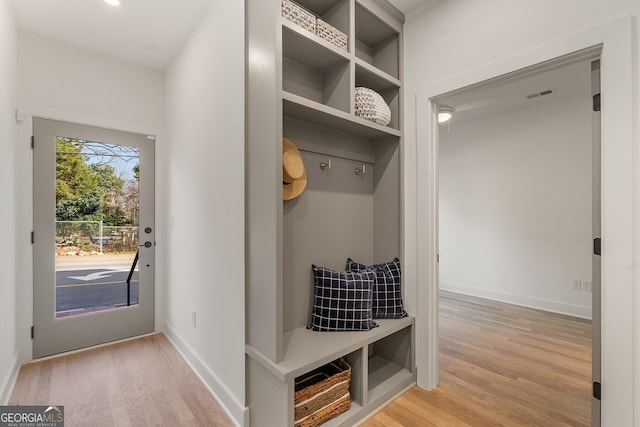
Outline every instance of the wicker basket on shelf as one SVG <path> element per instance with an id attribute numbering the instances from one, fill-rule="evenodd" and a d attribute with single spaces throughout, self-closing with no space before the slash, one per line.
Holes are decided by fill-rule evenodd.
<path id="1" fill-rule="evenodd" d="M 376 123 L 385 126 L 389 124 L 391 119 L 391 112 L 389 107 L 380 94 L 370 88 L 362 87 L 355 87 L 355 115 L 362 118 Z"/>
<path id="2" fill-rule="evenodd" d="M 349 390 L 350 386 L 351 366 L 343 359 L 339 359 L 306 374 L 296 379 L 295 384 L 294 407 L 294 427 L 316 427 L 350 409 L 351 403 Z"/>
<path id="3" fill-rule="evenodd" d="M 348 50 L 347 44 L 348 40 L 348 36 L 344 33 L 334 27 L 326 22 L 319 18 L 318 17 L 316 25 L 316 34 L 320 37 L 341 48 L 345 50 Z"/>
<path id="4" fill-rule="evenodd" d="M 297 25 L 313 33 L 316 33 L 316 18 L 314 14 L 306 10 L 297 4 L 289 0 L 282 0 L 282 16 Z"/>

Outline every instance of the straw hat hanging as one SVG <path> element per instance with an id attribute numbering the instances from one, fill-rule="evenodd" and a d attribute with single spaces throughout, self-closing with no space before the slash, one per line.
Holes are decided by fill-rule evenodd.
<path id="1" fill-rule="evenodd" d="M 291 200 L 299 196 L 305 189 L 307 182 L 307 174 L 301 154 L 293 142 L 287 138 L 283 138 L 282 147 L 283 181 L 283 200 Z"/>

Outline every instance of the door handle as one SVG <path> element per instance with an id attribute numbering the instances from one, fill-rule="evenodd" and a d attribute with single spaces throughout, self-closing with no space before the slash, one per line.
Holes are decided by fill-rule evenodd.
<path id="1" fill-rule="evenodd" d="M 143 244 L 138 246 L 142 247 L 149 248 L 152 246 L 152 243 L 149 241 L 147 241 Z"/>

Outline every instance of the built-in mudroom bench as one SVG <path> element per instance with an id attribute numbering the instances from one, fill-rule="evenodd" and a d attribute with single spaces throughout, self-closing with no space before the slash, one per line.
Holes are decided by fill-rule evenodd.
<path id="1" fill-rule="evenodd" d="M 327 426 L 350 426 L 362 418 L 413 383 L 415 379 L 413 364 L 413 331 L 414 319 L 409 317 L 398 320 L 388 319 L 376 321 L 381 325 L 374 330 L 363 332 L 341 332 L 315 333 L 306 329 L 298 329 L 284 335 L 287 346 L 287 352 L 282 362 L 275 364 L 260 353 L 248 346 L 248 376 L 268 380 L 248 392 L 258 392 L 251 404 L 251 426 L 266 425 L 261 417 L 277 423 L 272 425 L 293 425 L 293 396 L 295 379 L 312 370 L 339 358 L 344 357 L 351 367 L 351 410 L 326 423 Z"/>
<path id="2" fill-rule="evenodd" d="M 307 329 L 314 304 L 314 264 L 343 273 L 348 258 L 366 265 L 385 263 L 398 258 L 403 266 L 402 181 L 402 14 L 384 0 L 298 0 L 292 5 L 286 0 L 247 0 L 247 76 L 246 255 L 246 383 L 251 427 L 294 426 L 294 396 L 296 379 L 341 357 L 351 366 L 349 389 L 351 408 L 323 425 L 352 426 L 416 381 L 414 350 L 415 320 L 411 313 L 401 318 L 374 318 L 377 327 L 361 331 L 315 331 Z M 299 150 L 304 166 L 303 190 L 288 198 L 283 192 L 283 152 L 285 139 Z M 354 100 L 371 92 L 385 105 L 387 117 L 367 116 L 369 112 Z"/>

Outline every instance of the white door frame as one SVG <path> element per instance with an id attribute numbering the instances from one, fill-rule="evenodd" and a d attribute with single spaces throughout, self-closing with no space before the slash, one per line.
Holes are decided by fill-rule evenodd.
<path id="1" fill-rule="evenodd" d="M 534 48 L 491 64 L 456 76 L 418 91 L 416 97 L 416 197 L 416 253 L 415 264 L 417 268 L 417 332 L 416 355 L 419 387 L 432 390 L 438 383 L 438 268 L 436 258 L 438 251 L 438 132 L 434 101 L 441 95 L 577 53 L 591 52 L 601 46 L 602 129 L 602 324 L 602 425 L 640 425 L 640 411 L 633 410 L 640 407 L 640 369 L 633 364 L 640 356 L 640 328 L 633 325 L 640 325 L 640 292 L 634 293 L 640 281 L 636 277 L 638 272 L 637 247 L 640 235 L 637 218 L 640 195 L 636 166 L 640 163 L 640 150 L 633 148 L 637 145 L 638 101 L 634 92 L 638 87 L 636 48 L 636 22 L 634 17 L 625 17 L 540 47 Z"/>
<path id="2" fill-rule="evenodd" d="M 601 306 L 601 260 L 595 249 L 595 239 L 601 237 L 601 166 L 601 118 L 600 109 L 596 110 L 592 107 L 591 116 L 592 156 L 592 235 L 594 241 L 594 249 L 591 255 L 592 283 L 592 381 L 601 383 Z M 600 60 L 591 62 L 591 89 L 590 94 L 592 98 L 601 93 L 600 80 Z M 601 427 L 601 401 L 592 394 L 591 417 L 593 427 Z"/>

